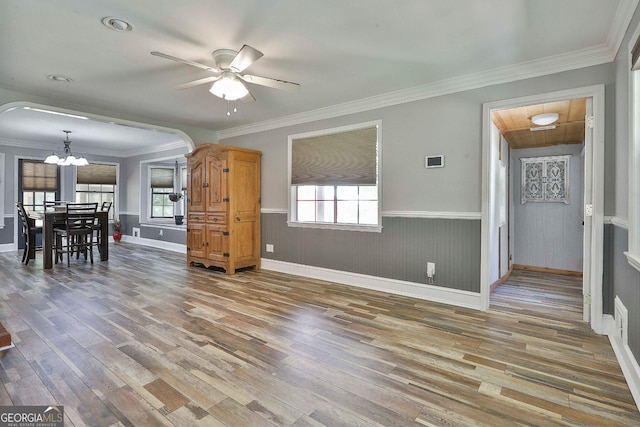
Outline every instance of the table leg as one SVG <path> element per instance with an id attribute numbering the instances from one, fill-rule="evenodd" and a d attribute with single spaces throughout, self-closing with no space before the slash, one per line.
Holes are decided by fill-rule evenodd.
<path id="1" fill-rule="evenodd" d="M 108 235 L 108 215 L 105 213 L 99 218 L 101 227 L 101 231 L 100 254 L 100 261 L 104 261 L 108 260 L 108 249 L 109 251 L 108 242 L 109 242 Z"/>
<path id="2" fill-rule="evenodd" d="M 53 215 L 45 215 L 43 223 L 43 269 L 52 269 L 52 257 L 53 235 L 53 222 L 54 218 Z"/>

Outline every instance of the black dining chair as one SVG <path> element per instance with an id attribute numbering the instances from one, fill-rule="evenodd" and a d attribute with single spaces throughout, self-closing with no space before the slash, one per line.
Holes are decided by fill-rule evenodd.
<path id="1" fill-rule="evenodd" d="M 29 217 L 24 207 L 23 203 L 17 201 L 16 205 L 22 224 L 22 234 L 25 240 L 25 247 L 22 259 L 22 262 L 28 265 L 30 259 L 36 250 L 42 250 L 42 246 L 38 246 L 36 243 L 36 238 L 38 234 L 42 235 L 43 230 L 42 226 L 35 226 L 35 220 Z"/>
<path id="2" fill-rule="evenodd" d="M 94 243 L 97 247 L 99 252 L 101 251 L 102 239 L 103 238 L 101 230 L 102 230 L 102 225 L 97 221 L 93 228 L 96 232 L 96 238 Z M 108 218 L 109 212 L 112 206 L 113 202 L 109 202 L 105 201 L 106 202 L 102 202 L 100 211 L 107 212 L 107 222 Z"/>
<path id="3" fill-rule="evenodd" d="M 93 237 L 96 220 L 97 203 L 66 203 L 66 210 L 65 223 L 64 228 L 54 229 L 55 239 L 56 263 L 62 258 L 63 254 L 67 254 L 67 265 L 70 266 L 70 258 L 72 253 L 83 253 L 86 262 L 87 258 L 87 252 L 89 252 L 90 261 L 93 265 Z"/>

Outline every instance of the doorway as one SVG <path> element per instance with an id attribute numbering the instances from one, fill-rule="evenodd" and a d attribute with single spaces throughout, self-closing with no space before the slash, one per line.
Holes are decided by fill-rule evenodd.
<path id="1" fill-rule="evenodd" d="M 490 287 L 504 270 L 499 263 L 501 259 L 500 246 L 505 244 L 499 233 L 501 227 L 499 198 L 500 184 L 501 141 L 491 118 L 494 112 L 520 108 L 527 106 L 557 102 L 580 98 L 586 98 L 584 161 L 583 181 L 584 185 L 583 200 L 578 199 L 580 208 L 585 207 L 593 216 L 584 215 L 584 221 L 582 253 L 583 269 L 583 321 L 590 321 L 592 328 L 598 333 L 602 333 L 602 281 L 603 183 L 604 99 L 604 85 L 589 87 L 488 103 L 483 105 L 483 181 L 481 302 L 484 310 L 488 309 L 490 301 Z M 504 253 L 501 261 L 504 263 Z M 509 247 L 513 248 L 512 242 Z"/>

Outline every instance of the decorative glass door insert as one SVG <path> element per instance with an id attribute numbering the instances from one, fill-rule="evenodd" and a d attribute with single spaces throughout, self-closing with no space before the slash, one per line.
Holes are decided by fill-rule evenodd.
<path id="1" fill-rule="evenodd" d="M 530 158 L 522 158 L 522 186 L 521 203 L 532 202 L 561 202 L 569 205 L 569 173 L 570 155 L 563 156 L 540 157 Z"/>

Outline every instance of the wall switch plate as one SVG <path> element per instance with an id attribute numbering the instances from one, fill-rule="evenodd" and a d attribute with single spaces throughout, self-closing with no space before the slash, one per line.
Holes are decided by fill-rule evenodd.
<path id="1" fill-rule="evenodd" d="M 274 245 L 272 244 L 266 244 L 266 252 L 272 252 L 270 253 L 274 252 Z"/>

